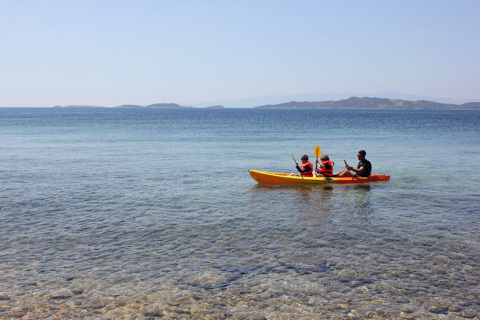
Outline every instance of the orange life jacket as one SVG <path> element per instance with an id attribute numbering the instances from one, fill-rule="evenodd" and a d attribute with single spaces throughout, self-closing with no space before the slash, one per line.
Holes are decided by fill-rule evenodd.
<path id="1" fill-rule="evenodd" d="M 313 166 L 311 162 L 307 162 L 307 163 L 301 165 L 302 172 L 308 165 L 310 167 L 309 171 L 303 172 L 301 175 L 305 177 L 313 177 Z"/>
<path id="2" fill-rule="evenodd" d="M 323 176 L 333 176 L 333 167 L 334 163 L 331 161 L 322 161 L 322 167 L 321 165 L 320 170 Z M 330 169 L 324 168 L 325 164 L 329 164 L 330 165 Z"/>

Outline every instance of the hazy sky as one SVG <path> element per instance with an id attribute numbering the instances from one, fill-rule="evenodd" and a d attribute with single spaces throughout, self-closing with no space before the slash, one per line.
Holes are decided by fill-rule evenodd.
<path id="1" fill-rule="evenodd" d="M 386 91 L 460 99 L 480 99 L 480 0 L 387 0 L 367 1 L 275 0 L 57 0 L 0 0 L 0 107 L 27 107 L 80 104 L 112 107 L 123 104 L 145 105 L 160 102 L 191 103 L 248 98 L 269 95 L 340 92 L 368 93 Z"/>

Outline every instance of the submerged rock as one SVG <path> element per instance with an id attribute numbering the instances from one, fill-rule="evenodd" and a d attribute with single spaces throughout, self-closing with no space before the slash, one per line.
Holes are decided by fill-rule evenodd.
<path id="1" fill-rule="evenodd" d="M 465 318 L 474 318 L 478 315 L 477 314 L 475 311 L 471 310 L 466 310 L 461 313 L 461 315 Z"/>
<path id="2" fill-rule="evenodd" d="M 437 314 L 444 314 L 448 313 L 449 309 L 448 307 L 442 306 L 433 306 L 429 308 L 428 311 Z"/>

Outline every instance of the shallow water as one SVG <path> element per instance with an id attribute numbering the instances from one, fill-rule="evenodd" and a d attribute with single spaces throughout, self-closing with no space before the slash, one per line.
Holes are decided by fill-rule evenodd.
<path id="1" fill-rule="evenodd" d="M 106 109 L 30 109 L 0 108 L 0 149 L 2 156 L 0 176 L 0 318 L 47 319 L 158 319 L 393 319 L 460 319 L 480 317 L 480 243 L 479 230 L 480 175 L 474 169 L 480 160 L 480 115 L 477 111 L 285 110 L 231 109 L 222 110 Z M 292 152 L 298 159 L 304 152 L 312 156 L 316 144 L 336 162 L 335 170 L 342 168 L 343 159 L 355 165 L 357 149 L 365 149 L 375 172 L 391 174 L 390 182 L 351 186 L 261 186 L 249 177 L 248 169 L 284 172 L 294 171 Z"/>

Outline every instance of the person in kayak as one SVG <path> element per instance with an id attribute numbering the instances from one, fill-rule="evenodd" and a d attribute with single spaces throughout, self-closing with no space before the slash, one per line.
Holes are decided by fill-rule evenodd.
<path id="1" fill-rule="evenodd" d="M 313 167 L 312 163 L 308 161 L 308 155 L 304 155 L 300 158 L 302 162 L 301 167 L 296 162 L 296 167 L 299 172 L 300 172 L 301 176 L 306 177 L 313 177 Z"/>
<path id="2" fill-rule="evenodd" d="M 359 150 L 357 154 L 359 161 L 356 169 L 350 166 L 345 162 L 346 169 L 339 172 L 334 175 L 334 176 L 338 176 L 340 177 L 344 176 L 363 177 L 368 177 L 371 175 L 372 167 L 371 163 L 365 158 L 366 156 L 366 151 L 362 150 Z"/>
<path id="3" fill-rule="evenodd" d="M 321 163 L 317 160 L 316 159 L 316 164 L 320 165 L 319 166 L 319 171 L 317 168 L 315 175 L 318 177 L 332 177 L 333 175 L 333 168 L 334 162 L 330 161 L 328 155 L 325 154 L 320 157 Z"/>

